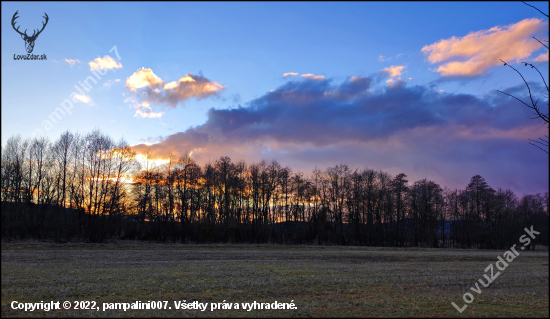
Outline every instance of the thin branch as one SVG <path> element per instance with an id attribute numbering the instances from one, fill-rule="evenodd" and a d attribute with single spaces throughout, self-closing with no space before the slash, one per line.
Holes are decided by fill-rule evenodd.
<path id="1" fill-rule="evenodd" d="M 532 142 L 540 144 L 544 147 L 547 148 L 549 147 L 548 135 L 546 135 L 544 136 L 548 139 L 546 140 L 542 138 L 537 138 L 541 141 L 528 139 L 530 141 L 529 145 L 530 144 L 537 147 L 546 153 L 550 155 L 548 151 L 535 144 L 531 143 Z"/>
<path id="2" fill-rule="evenodd" d="M 544 152 L 550 155 L 550 153 L 546 150 L 545 150 L 537 145 L 532 143 L 528 143 L 531 145 L 535 146 Z"/>
<path id="3" fill-rule="evenodd" d="M 523 80 L 526 85 L 528 89 L 529 95 L 532 103 L 534 103 L 530 89 L 529 85 L 528 84 L 522 74 L 516 69 L 509 64 L 504 61 L 500 59 L 504 64 L 505 66 L 507 65 L 518 73 Z"/>
<path id="4" fill-rule="evenodd" d="M 542 145 L 547 147 L 548 145 L 548 143 L 544 140 L 543 139 L 541 143 L 541 141 L 533 140 L 529 139 L 529 141 L 541 144 Z"/>
<path id="5" fill-rule="evenodd" d="M 496 91 L 499 92 L 514 98 L 519 101 L 525 105 L 530 108 L 534 108 L 530 105 L 529 105 L 518 98 L 505 92 L 503 92 L 499 90 Z"/>
<path id="6" fill-rule="evenodd" d="M 530 65 L 532 69 L 533 68 L 538 72 L 542 79 L 544 84 L 547 89 L 548 92 L 549 89 L 547 83 L 546 83 L 544 78 L 541 73 L 536 66 L 533 65 L 529 63 L 525 62 L 519 62 L 521 63 L 525 63 L 525 66 L 529 65 L 529 67 Z"/>
<path id="7" fill-rule="evenodd" d="M 537 8 L 533 6 L 526 3 L 527 2 L 522 1 L 523 3 L 535 9 L 547 17 L 550 17 L 548 16 L 550 15 L 546 14 Z"/>
<path id="8" fill-rule="evenodd" d="M 549 47 L 536 38 L 534 37 L 532 37 L 536 40 L 542 45 L 548 49 L 549 49 Z"/>
<path id="9" fill-rule="evenodd" d="M 498 90 L 497 91 L 512 97 L 523 103 L 525 105 L 534 110 L 539 117 L 545 122 L 548 123 L 549 121 L 548 116 L 544 114 L 542 114 L 537 106 L 537 103 L 533 100 L 529 85 L 521 73 L 516 69 L 501 59 L 500 59 L 503 63 L 511 68 L 518 73 L 526 85 L 528 89 L 529 95 L 532 105 L 529 105 L 521 100 L 512 95 L 509 94 Z M 546 86 L 546 81 L 545 84 Z"/>

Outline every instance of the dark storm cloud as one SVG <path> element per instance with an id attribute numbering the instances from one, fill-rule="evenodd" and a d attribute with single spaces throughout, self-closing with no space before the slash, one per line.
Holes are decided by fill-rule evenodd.
<path id="1" fill-rule="evenodd" d="M 249 103 L 247 107 L 220 110 L 209 109 L 207 122 L 194 130 L 232 141 L 251 141 L 267 138 L 271 138 L 281 142 L 305 143 L 309 142 L 319 146 L 345 141 L 366 141 L 376 139 L 382 139 L 397 133 L 419 127 L 458 125 L 494 127 L 500 129 L 508 129 L 526 124 L 528 110 L 512 105 L 514 101 L 507 101 L 505 96 L 494 98 L 494 105 L 471 95 L 460 94 L 456 95 L 438 93 L 420 86 L 407 87 L 402 81 L 387 87 L 383 92 L 369 93 L 372 81 L 366 77 L 355 81 L 349 80 L 339 85 L 332 85 L 330 81 L 312 81 L 290 82 L 273 91 Z"/>

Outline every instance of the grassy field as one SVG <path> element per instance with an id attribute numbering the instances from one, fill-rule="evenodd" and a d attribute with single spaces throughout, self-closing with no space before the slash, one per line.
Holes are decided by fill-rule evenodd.
<path id="1" fill-rule="evenodd" d="M 549 317 L 548 251 L 522 251 L 488 288 L 481 287 L 481 295 L 469 290 L 482 277 L 487 266 L 494 263 L 505 251 L 376 248 L 368 247 L 245 245 L 193 245 L 140 243 L 82 244 L 64 244 L 22 242 L 18 243 L 2 243 L 1 272 L 1 317 L 186 317 L 190 316 L 273 317 L 289 316 L 302 317 L 505 317 Z M 101 310 L 65 310 L 24 312 L 10 308 L 13 300 L 20 302 L 79 301 L 95 301 Z M 210 310 L 211 303 L 219 303 L 278 302 L 288 303 L 293 300 L 297 310 Z M 173 309 L 137 310 L 102 310 L 103 303 L 165 301 Z M 208 304 L 206 310 L 176 310 L 174 302 L 185 300 L 187 304 L 196 301 Z M 461 314 L 450 304 L 454 301 L 458 306 L 465 305 L 462 297 L 468 291 L 476 298 Z"/>

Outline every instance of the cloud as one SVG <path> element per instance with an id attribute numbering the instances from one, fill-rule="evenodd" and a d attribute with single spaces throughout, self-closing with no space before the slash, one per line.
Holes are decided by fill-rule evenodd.
<path id="1" fill-rule="evenodd" d="M 523 20 L 517 23 L 502 27 L 496 26 L 488 30 L 474 31 L 463 37 L 451 37 L 423 47 L 422 52 L 428 56 L 428 62 L 433 63 L 447 62 L 438 67 L 437 71 L 443 76 L 450 76 L 454 75 L 465 76 L 478 75 L 495 66 L 501 65 L 500 59 L 509 62 L 517 62 L 528 57 L 540 48 L 540 44 L 531 37 L 535 34 L 548 28 L 548 22 L 534 18 Z"/>
<path id="2" fill-rule="evenodd" d="M 162 92 L 154 91 L 155 94 L 151 94 L 149 98 L 157 101 L 157 104 L 162 103 L 166 103 L 175 108 L 177 104 L 190 98 L 195 98 L 202 99 L 211 96 L 224 89 L 224 86 L 216 82 L 211 81 L 201 76 L 199 76 L 188 73 L 185 77 L 181 77 L 177 82 L 171 82 L 163 86 Z"/>
<path id="3" fill-rule="evenodd" d="M 120 79 L 117 79 L 113 80 L 108 80 L 105 84 L 104 82 L 104 86 L 109 87 L 111 87 L 113 83 L 120 82 Z"/>
<path id="4" fill-rule="evenodd" d="M 130 105 L 137 110 L 136 111 L 134 115 L 134 117 L 150 118 L 159 118 L 166 112 L 160 111 L 162 112 L 154 112 L 150 106 L 149 102 L 145 101 L 139 104 L 135 97 L 127 97 L 124 102 L 128 102 L 132 104 Z"/>
<path id="5" fill-rule="evenodd" d="M 403 79 L 402 81 L 400 75 L 401 77 L 403 70 L 407 67 L 403 66 L 391 66 L 383 69 L 379 72 L 377 77 L 378 79 L 382 79 L 389 76 L 389 79 L 385 80 L 388 85 L 393 86 L 398 85 L 396 86 L 402 85 Z"/>
<path id="6" fill-rule="evenodd" d="M 90 67 L 91 71 L 106 69 L 111 70 L 111 69 L 122 68 L 122 64 L 114 59 L 107 55 L 102 58 L 99 57 L 88 63 Z"/>
<path id="7" fill-rule="evenodd" d="M 381 61 L 391 61 L 392 57 L 384 57 L 383 55 L 379 55 L 379 56 L 378 60 Z M 395 59 L 399 58 L 402 54 L 397 54 L 395 57 Z"/>
<path id="8" fill-rule="evenodd" d="M 153 112 L 151 108 L 147 106 L 142 105 L 142 107 L 136 110 L 135 117 L 139 115 L 140 117 L 151 118 L 159 118 L 166 112 L 160 111 L 162 112 Z"/>
<path id="9" fill-rule="evenodd" d="M 381 72 L 385 73 L 391 78 L 402 75 L 402 72 L 405 67 L 406 66 L 391 66 L 387 68 L 384 68 Z"/>
<path id="10" fill-rule="evenodd" d="M 294 72 L 290 72 L 288 73 L 284 73 L 283 77 L 284 75 L 284 77 L 289 76 L 295 76 L 299 74 Z"/>
<path id="11" fill-rule="evenodd" d="M 65 61 L 72 67 L 74 66 L 77 61 L 80 65 L 81 62 L 77 59 L 69 59 L 65 58 Z"/>
<path id="12" fill-rule="evenodd" d="M 74 102 L 75 102 L 79 101 L 88 104 L 93 105 L 93 102 L 90 96 L 84 94 L 80 94 L 74 93 L 70 95 Z"/>
<path id="13" fill-rule="evenodd" d="M 303 74 L 300 76 L 313 80 L 323 80 L 325 78 L 324 75 L 315 75 L 310 73 L 308 74 Z"/>
<path id="14" fill-rule="evenodd" d="M 126 81 L 126 87 L 144 102 L 139 103 L 136 99 L 132 100 L 133 106 L 137 110 L 135 114 L 144 117 L 161 117 L 164 112 L 160 112 L 156 113 L 152 111 L 151 105 L 167 105 L 175 108 L 179 104 L 191 98 L 201 99 L 216 95 L 226 87 L 199 75 L 194 75 L 189 73 L 182 77 L 177 81 L 166 83 L 153 73 L 152 69 L 142 68 L 133 73 Z"/>
<path id="15" fill-rule="evenodd" d="M 160 78 L 153 73 L 152 69 L 143 68 L 139 69 L 135 72 L 129 77 L 127 78 L 126 82 L 126 86 L 130 91 L 134 92 L 138 89 L 146 87 L 155 87 L 162 86 L 164 83 Z"/>
<path id="16" fill-rule="evenodd" d="M 537 57 L 533 59 L 533 62 L 548 62 L 549 60 L 549 55 L 548 51 L 544 53 L 542 53 Z"/>
<path id="17" fill-rule="evenodd" d="M 156 156 L 165 157 L 172 151 L 181 155 L 192 152 L 194 158 L 201 164 L 222 156 L 229 156 L 235 161 L 243 159 L 249 162 L 275 158 L 296 170 L 307 170 L 317 166 L 321 168 L 346 162 L 353 168 L 366 166 L 387 171 L 392 174 L 404 172 L 414 179 L 430 178 L 444 186 L 464 188 L 471 176 L 480 173 L 496 187 L 511 188 L 521 193 L 547 190 L 548 180 L 547 161 L 527 141 L 547 134 L 547 128 L 532 120 L 529 109 L 517 104 L 515 100 L 494 92 L 483 98 L 465 94 L 442 93 L 425 86 L 407 86 L 404 81 L 397 80 L 393 85 L 384 87 L 382 91 L 370 91 L 375 80 L 369 77 L 352 77 L 340 83 L 334 83 L 330 80 L 318 81 L 290 81 L 241 107 L 225 109 L 209 109 L 206 123 L 166 137 L 163 141 L 150 145 L 138 144 L 133 148 L 141 154 L 149 150 Z"/>

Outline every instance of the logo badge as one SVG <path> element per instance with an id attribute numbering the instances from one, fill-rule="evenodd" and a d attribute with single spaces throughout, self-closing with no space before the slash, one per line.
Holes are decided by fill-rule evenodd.
<path id="1" fill-rule="evenodd" d="M 42 18 L 45 18 L 45 22 L 42 22 L 43 26 L 41 30 L 37 32 L 35 29 L 32 35 L 33 36 L 28 36 L 26 32 L 27 31 L 26 29 L 23 33 L 19 31 L 19 27 L 16 28 L 15 24 L 15 20 L 19 17 L 17 16 L 18 12 L 19 11 L 15 11 L 17 12 L 13 15 L 12 22 L 12 26 L 16 32 L 20 34 L 22 38 L 25 42 L 25 47 L 28 53 L 32 53 L 34 48 L 35 42 L 38 36 L 44 29 L 48 22 L 49 18 L 47 14 L 45 12 L 45 16 Z"/>

